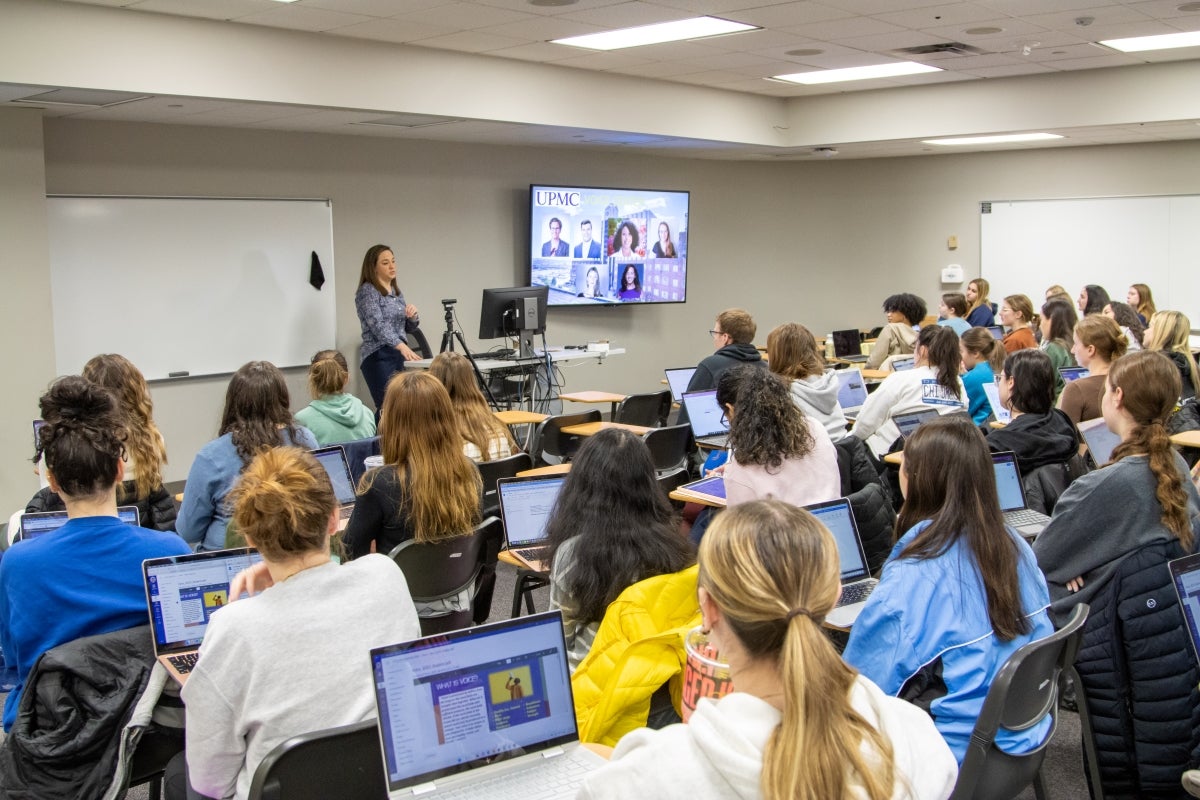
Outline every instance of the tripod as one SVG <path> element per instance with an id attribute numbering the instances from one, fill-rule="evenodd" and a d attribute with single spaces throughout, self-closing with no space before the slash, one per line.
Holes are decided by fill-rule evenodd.
<path id="1" fill-rule="evenodd" d="M 452 352 L 456 351 L 454 345 L 455 339 L 461 346 L 463 353 L 471 365 L 477 379 L 478 385 L 481 386 L 492 408 L 499 409 L 499 405 L 491 391 L 489 382 L 485 380 L 466 342 L 462 332 L 455 325 L 456 319 L 455 306 L 457 299 L 442 299 L 442 303 L 445 311 L 444 318 L 446 327 L 442 337 L 439 353 Z"/>

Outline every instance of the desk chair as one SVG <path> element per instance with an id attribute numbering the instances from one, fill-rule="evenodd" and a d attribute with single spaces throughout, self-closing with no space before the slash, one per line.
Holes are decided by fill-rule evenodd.
<path id="1" fill-rule="evenodd" d="M 484 518 L 500 514 L 497 488 L 497 483 L 500 478 L 513 477 L 519 472 L 532 468 L 534 462 L 528 453 L 518 453 L 509 457 L 487 462 L 477 462 L 476 465 L 483 481 L 482 514 Z"/>
<path id="2" fill-rule="evenodd" d="M 376 719 L 301 735 L 279 744 L 261 761 L 252 778 L 248 796 L 250 800 L 324 800 L 335 797 L 355 798 L 359 800 L 386 800 L 388 795 Z"/>
<path id="3" fill-rule="evenodd" d="M 992 683 L 970 739 L 951 800 L 1011 800 L 1032 783 L 1037 800 L 1045 800 L 1046 792 L 1041 773 L 1041 766 L 1057 725 L 1058 691 L 1059 676 L 1075 661 L 1089 610 L 1087 604 L 1077 604 L 1067 624 L 1049 636 L 1021 647 L 1009 657 Z M 993 741 L 1000 727 L 1015 731 L 1026 730 L 1041 722 L 1048 714 L 1051 718 L 1051 729 L 1042 744 L 1032 751 L 1021 755 L 1011 755 L 1000 750 Z"/>
<path id="4" fill-rule="evenodd" d="M 551 416 L 538 425 L 530 452 L 536 466 L 555 464 L 569 461 L 577 451 L 586 437 L 562 433 L 562 428 L 581 424 L 601 421 L 602 417 L 600 410 L 594 409 L 584 412 Z"/>
<path id="5" fill-rule="evenodd" d="M 537 613 L 533 603 L 532 593 L 536 590 L 548 586 L 550 582 L 548 573 L 542 573 L 521 566 L 518 571 L 513 594 L 513 602 L 510 617 L 514 619 L 521 615 L 521 603 L 524 598 L 527 614 Z"/>
<path id="6" fill-rule="evenodd" d="M 656 392 L 630 395 L 620 402 L 613 417 L 614 422 L 658 428 L 665 425 L 671 410 L 671 394 L 669 389 Z"/>
<path id="7" fill-rule="evenodd" d="M 690 481 L 691 477 L 686 467 L 682 466 L 675 470 L 658 476 L 658 484 L 662 488 L 664 493 L 669 496 L 671 492 Z M 678 507 L 682 507 L 682 503 L 677 503 Z"/>
<path id="8" fill-rule="evenodd" d="M 426 337 L 419 327 L 417 329 L 407 334 L 410 346 L 415 351 L 420 355 L 422 359 L 431 359 L 435 355 L 430 346 Z"/>
<path id="9" fill-rule="evenodd" d="M 414 602 L 419 606 L 468 594 L 471 600 L 464 609 L 456 611 L 428 611 L 420 616 L 421 631 L 423 636 L 460 629 L 471 625 L 474 620 L 475 602 L 480 578 L 487 560 L 488 540 L 502 537 L 502 527 L 499 518 L 489 517 L 482 522 L 469 534 L 431 543 L 418 543 L 414 540 L 405 541 L 393 549 L 389 555 L 403 571 Z M 494 558 L 491 565 L 494 579 Z"/>
<path id="10" fill-rule="evenodd" d="M 649 449 L 657 471 L 661 474 L 687 465 L 689 457 L 695 450 L 695 442 L 690 424 L 683 424 L 667 427 L 660 427 L 643 435 L 643 440 Z"/>

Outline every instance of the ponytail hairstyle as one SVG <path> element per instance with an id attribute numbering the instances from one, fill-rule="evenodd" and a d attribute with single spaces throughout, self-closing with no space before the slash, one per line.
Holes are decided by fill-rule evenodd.
<path id="1" fill-rule="evenodd" d="M 1018 573 L 1019 545 L 1004 527 L 989 448 L 981 432 L 966 415 L 943 415 L 924 422 L 905 443 L 903 466 L 907 479 L 907 492 L 895 526 L 896 540 L 921 522 L 931 521 L 901 552 L 897 558 L 932 559 L 940 556 L 959 540 L 970 550 L 986 597 L 989 618 L 996 636 L 1005 642 L 1032 630 L 1021 603 Z M 1044 354 L 1029 350 L 1032 354 L 1047 358 Z"/>
<path id="2" fill-rule="evenodd" d="M 1149 286 L 1143 283 L 1136 283 L 1131 286 L 1138 294 L 1139 303 L 1135 311 L 1148 320 L 1156 313 L 1157 309 L 1153 300 L 1151 290 Z"/>
<path id="3" fill-rule="evenodd" d="M 701 541 L 699 583 L 719 609 L 726 626 L 753 659 L 775 664 L 784 690 L 782 718 L 768 740 L 763 757 L 760 791 L 765 800 L 819 800 L 851 796 L 851 785 L 860 784 L 868 800 L 884 800 L 894 795 L 896 775 L 892 743 L 851 706 L 850 696 L 858 673 L 841 659 L 820 626 L 838 598 L 840 571 L 836 544 L 831 533 L 808 512 L 774 499 L 739 504 L 717 516 Z"/>
<path id="4" fill-rule="evenodd" d="M 793 322 L 780 325 L 770 332 L 767 339 L 768 365 L 770 371 L 788 380 L 800 380 L 823 374 L 826 368 L 826 363 L 813 335 L 805 326 Z"/>
<path id="5" fill-rule="evenodd" d="M 337 503 L 327 472 L 311 454 L 297 447 L 278 447 L 262 451 L 253 458 L 230 493 L 234 520 L 240 533 L 269 560 L 277 562 L 313 551 L 325 551 L 330 518 Z"/>
<path id="6" fill-rule="evenodd" d="M 1139 346 L 1144 346 L 1145 326 L 1139 317 L 1139 312 L 1125 302 L 1111 301 L 1105 309 L 1111 311 L 1111 317 L 1119 327 L 1126 327 Z M 1146 317 L 1148 322 L 1152 315 Z"/>
<path id="7" fill-rule="evenodd" d="M 229 383 L 218 436 L 232 433 L 232 444 L 245 465 L 261 450 L 286 444 L 280 430 L 286 430 L 291 441 L 295 442 L 298 436 L 298 429 L 290 411 L 289 393 L 282 373 L 275 365 L 265 361 L 252 361 L 244 365 L 235 372 Z"/>
<path id="8" fill-rule="evenodd" d="M 308 374 L 308 386 L 310 395 L 314 400 L 343 393 L 349 378 L 349 367 L 343 354 L 336 350 L 321 350 L 312 357 Z"/>
<path id="9" fill-rule="evenodd" d="M 46 465 L 64 496 L 71 499 L 92 498 L 111 490 L 117 479 L 118 465 L 125 455 L 124 442 L 127 436 L 127 430 L 110 392 L 80 376 L 67 376 L 56 379 L 39 401 L 41 417 L 46 422 L 39 431 L 34 464 L 44 456 Z"/>
<path id="10" fill-rule="evenodd" d="M 735 411 L 730 422 L 729 444 L 739 463 L 746 465 L 760 465 L 772 473 L 779 470 L 787 458 L 801 458 L 814 450 L 815 441 L 805 419 L 805 415 L 792 399 L 788 386 L 777 376 L 759 366 L 741 365 L 724 371 L 717 383 L 716 399 L 721 408 L 733 406 Z"/>
<path id="11" fill-rule="evenodd" d="M 1042 317 L 1050 321 L 1050 334 L 1048 340 L 1044 338 L 1042 344 L 1046 345 L 1047 341 L 1058 344 L 1069 353 L 1073 345 L 1072 334 L 1074 327 L 1078 320 L 1078 316 L 1074 308 L 1069 302 L 1053 299 L 1044 303 L 1041 309 Z"/>
<path id="12" fill-rule="evenodd" d="M 1196 361 L 1191 354 L 1189 343 L 1190 320 L 1181 312 L 1167 310 L 1154 313 L 1150 321 L 1151 336 L 1146 341 L 1144 347 L 1148 350 L 1160 350 L 1169 353 L 1178 353 L 1187 365 L 1193 387 L 1200 395 L 1200 377 L 1197 373 Z"/>
<path id="13" fill-rule="evenodd" d="M 1102 286 L 1090 284 L 1084 287 L 1083 292 L 1086 297 L 1086 304 L 1082 311 L 1083 315 L 1097 314 L 1102 313 L 1104 306 L 1110 304 L 1110 298 L 1107 292 Z"/>
<path id="14" fill-rule="evenodd" d="M 926 363 L 935 370 L 937 381 L 951 396 L 962 399 L 962 386 L 959 376 L 962 363 L 962 358 L 958 336 L 953 329 L 946 326 L 930 325 L 920 330 L 915 347 L 927 349 Z"/>
<path id="15" fill-rule="evenodd" d="M 988 306 L 990 302 L 988 295 L 990 291 L 990 284 L 987 280 L 980 277 L 970 280 L 967 286 L 975 285 L 977 296 L 975 301 L 969 306 L 968 313 L 982 306 Z"/>
<path id="16" fill-rule="evenodd" d="M 996 339 L 985 327 L 973 327 L 964 332 L 960 339 L 961 344 L 970 352 L 987 361 L 994 375 L 998 376 L 1003 369 L 1006 352 L 1001 341 Z"/>
<path id="17" fill-rule="evenodd" d="M 153 418 L 153 402 L 143 374 L 126 358 L 117 354 L 104 354 L 93 357 L 83 367 L 82 376 L 112 393 L 116 401 L 117 412 L 122 417 L 127 433 L 125 444 L 128 455 L 135 469 L 135 489 L 137 498 L 145 498 L 163 485 L 162 468 L 168 462 L 165 442 Z M 120 486 L 119 493 L 125 490 Z"/>
<path id="18" fill-rule="evenodd" d="M 1032 301 L 1026 295 L 1020 294 L 1005 296 L 1004 302 L 1010 309 L 1021 317 L 1023 321 L 1027 323 L 1031 326 L 1036 326 L 1038 322 L 1037 318 L 1034 312 Z"/>
<path id="19" fill-rule="evenodd" d="M 435 377 L 423 372 L 399 372 L 389 380 L 379 423 L 381 449 L 386 469 L 394 470 L 402 493 L 401 510 L 409 516 L 416 541 L 420 543 L 449 539 L 469 533 L 479 521 L 482 480 L 476 465 L 463 453 L 462 441 L 447 390 Z M 359 490 L 360 495 L 369 488 L 377 472 L 373 470 L 364 475 Z"/>
<path id="20" fill-rule="evenodd" d="M 1128 343 L 1117 322 L 1104 315 L 1087 315 L 1075 325 L 1074 334 L 1085 347 L 1090 346 L 1095 348 L 1094 357 L 1111 364 L 1126 353 Z"/>
<path id="21" fill-rule="evenodd" d="M 491 411 L 480 389 L 470 361 L 464 356 L 453 351 L 446 351 L 434 357 L 428 372 L 439 380 L 447 389 L 462 439 L 475 445 L 482 455 L 483 462 L 490 460 L 490 441 L 494 438 L 505 438 L 513 451 L 519 449 L 507 426 L 500 422 Z"/>
<path id="22" fill-rule="evenodd" d="M 1181 381 L 1178 369 L 1172 361 L 1151 350 L 1135 351 L 1116 361 L 1108 372 L 1106 391 L 1111 392 L 1118 388 L 1122 391 L 1122 406 L 1136 424 L 1128 437 L 1113 450 L 1110 462 L 1116 462 L 1127 456 L 1145 453 L 1156 482 L 1156 496 L 1162 508 L 1162 522 L 1176 537 L 1185 551 L 1191 552 L 1193 541 L 1187 506 L 1188 496 L 1176 463 L 1176 456 L 1166 429 L 1166 421 L 1173 411 L 1181 391 Z"/>

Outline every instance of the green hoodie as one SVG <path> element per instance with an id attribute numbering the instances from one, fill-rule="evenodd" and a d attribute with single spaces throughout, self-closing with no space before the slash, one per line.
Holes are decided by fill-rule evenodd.
<path id="1" fill-rule="evenodd" d="M 308 406 L 296 413 L 296 420 L 311 431 L 322 446 L 367 438 L 375 435 L 376 429 L 373 413 L 355 396 L 345 393 L 326 396 L 311 402 Z"/>

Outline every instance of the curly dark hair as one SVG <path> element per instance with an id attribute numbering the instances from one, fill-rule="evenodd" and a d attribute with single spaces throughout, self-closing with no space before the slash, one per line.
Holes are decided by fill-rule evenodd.
<path id="1" fill-rule="evenodd" d="M 235 372 L 228 386 L 223 413 L 218 435 L 232 433 L 232 442 L 243 463 L 248 463 L 262 449 L 284 445 L 297 440 L 298 428 L 290 411 L 289 393 L 282 372 L 268 361 L 252 361 L 244 365 Z M 286 442 L 282 434 L 285 429 L 289 438 Z"/>
<path id="2" fill-rule="evenodd" d="M 92 497 L 109 489 L 115 484 L 119 464 L 125 453 L 124 445 L 128 432 L 117 407 L 116 399 L 108 390 L 80 376 L 66 376 L 56 380 L 40 399 L 40 411 L 45 424 L 39 430 L 33 462 L 37 463 L 44 454 L 46 466 L 65 495 L 74 498 Z"/>
<path id="3" fill-rule="evenodd" d="M 778 376 L 761 367 L 744 365 L 727 370 L 718 381 L 716 398 L 721 407 L 732 406 L 735 411 L 730 422 L 729 444 L 739 464 L 762 466 L 770 470 L 779 469 L 786 458 L 801 458 L 814 450 L 815 443 L 802 411 L 793 401 L 787 384 Z"/>
<path id="4" fill-rule="evenodd" d="M 917 295 L 909 293 L 901 293 L 887 297 L 883 303 L 883 311 L 888 312 L 898 312 L 905 316 L 909 323 L 914 326 L 920 324 L 927 314 L 927 303 Z"/>
<path id="5" fill-rule="evenodd" d="M 1137 311 L 1131 306 L 1125 303 L 1117 301 L 1112 301 L 1107 305 L 1112 311 L 1115 322 L 1120 326 L 1128 328 L 1138 345 L 1142 346 L 1144 342 L 1145 327 L 1140 318 Z"/>

